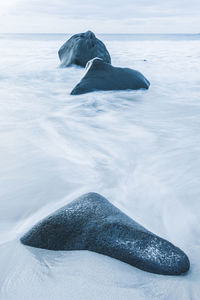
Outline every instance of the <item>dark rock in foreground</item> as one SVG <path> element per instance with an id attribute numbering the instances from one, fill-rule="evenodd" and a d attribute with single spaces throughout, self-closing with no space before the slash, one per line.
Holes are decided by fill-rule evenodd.
<path id="1" fill-rule="evenodd" d="M 106 63 L 101 59 L 96 57 L 87 63 L 86 69 L 86 73 L 79 83 L 75 87 L 70 94 L 76 95 L 90 92 L 100 90 L 121 90 L 130 89 L 134 90 L 143 89 L 148 89 L 150 85 L 149 81 L 139 72 L 135 70 L 128 68 L 124 68 L 114 67 L 110 64 Z"/>
<path id="2" fill-rule="evenodd" d="M 177 275 L 188 271 L 190 264 L 186 254 L 169 242 L 161 238 L 150 232 L 134 221 L 110 203 L 110 202 L 100 195 L 95 193 L 90 193 L 82 196 L 56 211 L 37 224 L 20 239 L 22 243 L 29 246 L 53 250 L 88 250 L 110 256 L 132 265 L 143 270 L 150 272 L 167 275 Z"/>
<path id="3" fill-rule="evenodd" d="M 106 62 L 111 64 L 111 60 L 110 55 L 103 42 L 102 42 L 98 39 L 96 37 L 93 32 L 89 31 L 87 31 L 87 32 L 74 35 L 59 49 L 58 53 L 61 63 L 61 67 L 66 67 L 70 66 L 74 64 L 85 67 L 88 61 L 98 56 Z"/>

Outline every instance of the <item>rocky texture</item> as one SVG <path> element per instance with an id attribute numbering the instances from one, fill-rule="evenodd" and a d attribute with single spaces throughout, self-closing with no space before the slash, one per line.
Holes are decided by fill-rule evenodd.
<path id="1" fill-rule="evenodd" d="M 178 248 L 169 242 L 161 238 L 150 232 L 134 221 L 114 206 L 106 199 L 100 195 L 95 193 L 90 193 L 82 196 L 56 211 L 37 224 L 20 239 L 22 243 L 29 246 L 53 250 L 88 250 L 110 256 L 132 265 L 146 271 L 160 274 L 175 275 L 188 271 L 190 265 L 187 256 Z"/>
<path id="2" fill-rule="evenodd" d="M 87 32 L 74 35 L 59 49 L 58 54 L 61 62 L 61 66 L 63 67 L 67 67 L 73 65 L 73 64 L 85 67 L 88 61 L 98 56 L 106 62 L 111 64 L 111 60 L 110 55 L 103 42 L 96 38 L 96 37 L 93 32 L 89 31 L 87 31 Z"/>
<path id="3" fill-rule="evenodd" d="M 122 90 L 129 89 L 133 90 L 144 89 L 148 89 L 150 85 L 149 81 L 139 72 L 135 70 L 128 68 L 124 68 L 114 67 L 110 64 L 106 63 L 100 58 L 95 58 L 88 62 L 86 68 L 86 72 L 84 76 L 71 92 L 72 95 L 77 95 L 94 91 L 101 90 Z"/>

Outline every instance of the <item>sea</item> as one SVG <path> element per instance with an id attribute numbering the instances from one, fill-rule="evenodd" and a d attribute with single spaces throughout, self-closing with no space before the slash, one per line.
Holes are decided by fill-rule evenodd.
<path id="1" fill-rule="evenodd" d="M 101 91 L 75 96 L 69 94 L 85 72 L 84 68 L 77 67 L 61 68 L 57 52 L 61 46 L 70 36 L 69 34 L 0 34 L 0 300 L 7 300 L 133 300 L 200 300 L 200 34 L 97 34 L 109 50 L 113 66 L 133 68 L 143 73 L 151 83 L 149 90 L 129 91 Z M 191 265 L 190 271 L 186 275 L 176 276 L 165 276 L 147 273 L 115 259 L 88 251 L 51 251 L 27 247 L 21 244 L 19 238 L 34 224 L 58 208 L 87 192 L 96 192 L 101 194 L 136 221 L 151 231 L 178 246 L 188 255 Z"/>

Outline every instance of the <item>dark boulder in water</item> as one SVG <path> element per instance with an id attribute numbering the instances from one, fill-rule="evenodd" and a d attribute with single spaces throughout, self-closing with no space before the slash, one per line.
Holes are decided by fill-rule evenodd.
<path id="1" fill-rule="evenodd" d="M 177 275 L 185 272 L 189 270 L 190 263 L 185 253 L 169 242 L 148 231 L 110 203 L 107 199 L 96 193 L 90 193 L 82 196 L 56 211 L 38 223 L 21 238 L 22 243 L 29 246 L 51 250 L 88 250 L 107 255 L 120 260 L 143 270 L 159 274 L 170 275 Z"/>
<path id="2" fill-rule="evenodd" d="M 84 76 L 71 92 L 72 95 L 77 95 L 94 91 L 101 90 L 107 91 L 110 90 L 122 90 L 129 89 L 133 90 L 144 89 L 148 89 L 150 85 L 149 81 L 139 72 L 135 70 L 128 68 L 123 68 L 115 67 L 105 62 L 99 58 L 95 58 L 88 62 L 86 68 L 86 72 Z"/>
<path id="3" fill-rule="evenodd" d="M 74 35 L 59 49 L 58 53 L 61 63 L 61 67 L 66 67 L 70 66 L 74 64 L 84 67 L 86 66 L 87 62 L 97 56 L 104 60 L 106 62 L 111 64 L 111 60 L 110 55 L 103 42 L 96 38 L 95 34 L 91 31 L 87 31 L 87 32 Z"/>

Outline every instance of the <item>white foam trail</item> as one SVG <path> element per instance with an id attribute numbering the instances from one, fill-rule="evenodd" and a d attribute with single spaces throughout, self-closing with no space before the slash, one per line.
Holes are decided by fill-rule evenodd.
<path id="1" fill-rule="evenodd" d="M 150 91 L 123 91 L 91 93 L 75 97 L 68 95 L 84 72 L 81 68 L 58 69 L 57 49 L 61 43 L 60 36 L 52 38 L 9 38 L 3 37 L 0 41 L 0 209 L 0 257 L 2 295 L 3 299 L 56 299 L 59 290 L 59 299 L 65 299 L 67 292 L 70 299 L 98 299 L 101 295 L 105 299 L 173 299 L 188 299 L 199 300 L 200 296 L 199 285 L 200 281 L 199 270 L 200 231 L 199 226 L 200 209 L 199 198 L 200 140 L 199 135 L 200 121 L 199 51 L 200 39 L 174 41 L 170 40 L 136 40 L 126 37 L 126 48 L 122 38 L 107 38 L 106 44 L 111 53 L 113 65 L 132 67 L 142 72 L 151 82 Z M 190 257 L 192 266 L 189 275 L 178 277 L 162 277 L 142 272 L 115 260 L 90 253 L 61 253 L 37 252 L 33 255 L 17 241 L 20 235 L 36 222 L 53 211 L 81 194 L 90 191 L 95 191 L 102 194 L 136 220 L 149 229 L 183 248 Z"/>

